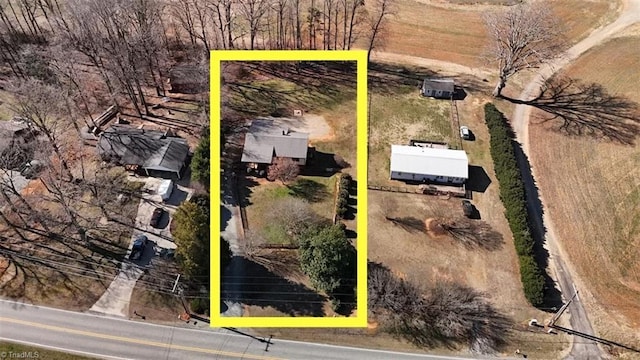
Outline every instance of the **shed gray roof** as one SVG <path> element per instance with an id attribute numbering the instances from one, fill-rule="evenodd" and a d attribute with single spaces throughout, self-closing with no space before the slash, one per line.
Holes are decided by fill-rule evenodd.
<path id="1" fill-rule="evenodd" d="M 279 126 L 274 120 L 258 119 L 253 121 L 251 126 L 246 135 L 241 162 L 264 163 L 271 163 L 273 156 L 279 157 L 296 158 L 306 158 L 308 149 L 309 135 L 308 133 L 295 132 Z"/>
<path id="2" fill-rule="evenodd" d="M 163 131 L 141 129 L 121 124 L 116 124 L 105 130 L 100 136 L 97 146 L 97 151 L 102 157 L 115 160 L 122 165 L 128 164 L 141 166 L 146 169 L 151 170 L 178 172 L 180 171 L 189 153 L 189 147 L 185 139 L 174 137 L 166 137 Z"/>
<path id="3" fill-rule="evenodd" d="M 423 90 L 428 89 L 446 91 L 453 93 L 454 91 L 454 79 L 430 79 L 428 78 L 423 80 Z"/>

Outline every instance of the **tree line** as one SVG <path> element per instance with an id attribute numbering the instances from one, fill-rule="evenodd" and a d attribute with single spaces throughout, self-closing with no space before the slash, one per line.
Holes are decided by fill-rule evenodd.
<path id="1" fill-rule="evenodd" d="M 525 188 L 518 164 L 514 148 L 513 134 L 503 114 L 492 104 L 488 102 L 485 106 L 485 118 L 490 134 L 490 151 L 493 161 L 497 178 L 499 182 L 500 198 L 505 208 L 505 215 L 514 238 L 515 248 L 519 259 L 521 280 L 525 296 L 533 306 L 540 306 L 544 299 L 544 279 L 542 271 L 536 261 L 534 251 L 534 240 L 532 236 L 531 225 L 526 205 L 527 200 Z"/>

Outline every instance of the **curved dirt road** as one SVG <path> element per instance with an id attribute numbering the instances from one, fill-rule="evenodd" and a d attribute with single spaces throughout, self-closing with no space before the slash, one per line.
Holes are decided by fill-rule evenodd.
<path id="1" fill-rule="evenodd" d="M 587 37 L 568 50 L 566 56 L 544 68 L 525 88 L 519 96 L 520 100 L 528 100 L 539 93 L 542 82 L 592 47 L 597 46 L 632 24 L 640 22 L 640 0 L 629 0 L 624 2 L 624 7 L 619 17 L 613 22 L 606 26 L 595 30 Z M 535 202 L 528 201 L 529 211 L 533 213 L 537 228 L 546 239 L 545 243 L 550 255 L 550 263 L 556 272 L 555 277 L 559 283 L 565 299 L 570 298 L 574 292 L 574 283 L 572 279 L 570 269 L 563 260 L 564 255 L 562 249 L 557 245 L 554 225 L 547 212 L 543 213 L 541 208 L 536 206 Z M 519 103 L 515 109 L 512 124 L 518 140 L 522 145 L 525 157 L 529 154 L 528 126 L 531 107 Z M 583 305 L 578 296 L 569 307 L 571 329 L 593 335 L 593 330 Z M 602 359 L 603 355 L 596 343 L 582 340 L 578 342 L 574 342 L 570 354 L 565 358 L 572 360 L 589 360 Z M 527 193 L 540 198 L 540 204 L 544 204 L 544 198 L 539 194 L 533 179 L 533 174 L 523 174 Z M 528 169 L 533 173 L 534 169 L 527 163 L 525 158 L 521 156 L 521 168 Z M 546 226 L 547 234 L 543 232 Z"/>

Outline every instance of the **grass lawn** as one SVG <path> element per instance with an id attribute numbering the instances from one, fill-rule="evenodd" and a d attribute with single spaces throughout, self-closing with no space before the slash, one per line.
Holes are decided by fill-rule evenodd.
<path id="1" fill-rule="evenodd" d="M 319 215 L 326 218 L 331 219 L 333 215 L 334 205 L 334 200 L 333 196 L 338 175 L 337 174 L 329 177 L 311 176 L 299 176 L 295 182 L 285 185 L 280 182 L 276 182 L 260 181 L 260 184 L 252 188 L 252 192 L 249 199 L 251 204 L 246 209 L 248 220 L 250 230 L 264 235 L 268 243 L 277 244 L 285 244 L 290 243 L 290 239 L 283 229 L 278 226 L 266 223 L 267 215 L 272 208 L 273 202 L 282 199 L 289 197 L 296 197 L 309 201 L 311 208 Z"/>
<path id="2" fill-rule="evenodd" d="M 92 360 L 98 358 L 83 356 L 51 350 L 41 347 L 30 345 L 25 345 L 16 343 L 4 342 L 0 342 L 0 353 L 4 353 L 7 359 L 14 358 L 32 358 L 45 359 L 68 360 Z M 30 356 L 32 357 L 25 357 Z"/>
<path id="3" fill-rule="evenodd" d="M 379 184 L 389 182 L 390 153 L 392 144 L 408 145 L 410 140 L 427 140 L 451 143 L 452 148 L 456 143 L 452 133 L 450 101 L 433 99 L 420 96 L 418 88 L 409 86 L 399 86 L 396 91 L 382 94 L 377 92 L 375 88 L 370 91 L 371 104 L 370 117 L 369 152 L 369 182 Z"/>
<path id="4" fill-rule="evenodd" d="M 307 112 L 314 112 L 330 110 L 345 102 L 355 99 L 356 94 L 355 79 L 355 70 L 341 69 L 330 69 L 326 77 L 314 70 L 307 72 L 303 70 L 299 73 L 289 63 L 279 68 L 277 64 L 254 64 L 250 65 L 239 63 L 242 69 L 238 70 L 239 74 L 232 75 L 229 71 L 223 71 L 225 82 L 223 90 L 225 106 L 246 114 L 253 114 L 261 116 L 268 115 L 279 109 L 301 109 Z M 335 80 L 330 78 L 335 75 Z M 232 68 L 237 70 L 237 66 Z"/>
<path id="5" fill-rule="evenodd" d="M 548 207 L 545 211 L 549 213 L 554 222 L 560 246 L 575 268 L 577 285 L 583 288 L 584 299 L 596 331 L 602 336 L 636 347 L 640 347 L 640 288 L 640 201 L 640 141 L 636 135 L 635 145 L 623 145 L 587 137 L 567 136 L 555 130 L 557 123 L 549 122 L 539 125 L 529 125 L 531 157 L 537 181 Z M 637 86 L 640 82 L 640 55 L 637 50 L 640 46 L 640 35 L 616 38 L 588 52 L 567 68 L 564 74 L 585 82 L 602 84 L 609 93 L 627 97 L 640 104 Z M 532 121 L 545 116 L 542 112 L 533 112 Z M 635 120 L 640 121 L 640 113 Z"/>

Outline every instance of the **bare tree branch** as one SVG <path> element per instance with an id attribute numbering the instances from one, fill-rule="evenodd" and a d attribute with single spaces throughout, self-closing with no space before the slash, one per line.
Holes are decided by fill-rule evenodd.
<path id="1" fill-rule="evenodd" d="M 542 2 L 520 3 L 500 11 L 486 13 L 484 17 L 485 24 L 491 42 L 486 52 L 487 59 L 492 63 L 497 63 L 499 71 L 499 81 L 494 91 L 494 96 L 499 97 L 508 79 L 515 74 L 525 69 L 534 69 L 561 56 L 565 46 L 562 26 L 552 13 L 548 5 Z"/>

